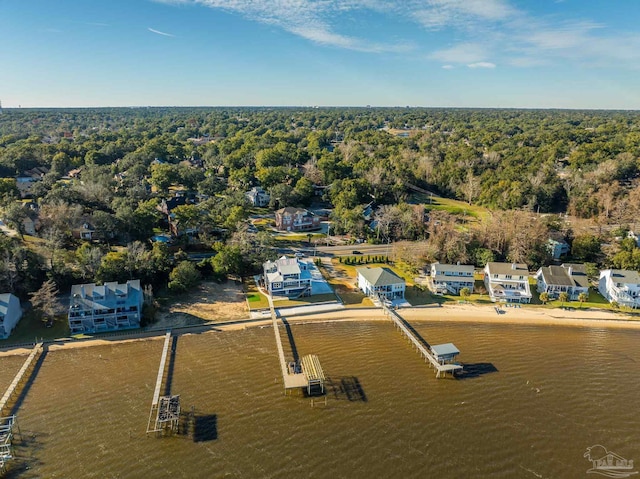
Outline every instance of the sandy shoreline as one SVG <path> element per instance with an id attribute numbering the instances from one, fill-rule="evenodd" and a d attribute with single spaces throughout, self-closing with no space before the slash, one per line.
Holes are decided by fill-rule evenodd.
<path id="1" fill-rule="evenodd" d="M 565 326 L 595 328 L 640 329 L 640 320 L 611 312 L 599 310 L 577 309 L 573 311 L 524 308 L 502 308 L 504 313 L 498 314 L 493 306 L 463 304 L 434 307 L 401 308 L 398 313 L 409 322 L 416 321 L 470 323 L 543 326 Z M 339 311 L 295 316 L 287 318 L 288 322 L 301 324 L 315 322 L 388 321 L 381 309 L 371 309 L 343 309 Z M 141 333 L 140 337 L 133 336 L 120 339 L 92 339 L 55 343 L 49 343 L 48 347 L 49 351 L 115 344 L 136 341 L 161 340 L 166 331 L 158 330 L 157 336 L 149 336 L 150 332 Z M 206 332 L 235 331 L 253 327 L 271 326 L 271 319 L 257 319 L 239 323 L 235 322 L 228 324 L 223 322 L 211 323 L 211 330 Z M 27 355 L 32 351 L 28 348 L 19 347 L 0 351 L 0 356 Z M 194 334 L 188 330 L 179 334 Z"/>

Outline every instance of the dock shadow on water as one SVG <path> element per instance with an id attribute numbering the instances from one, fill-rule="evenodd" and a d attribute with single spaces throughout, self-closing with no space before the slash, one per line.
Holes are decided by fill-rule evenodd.
<path id="1" fill-rule="evenodd" d="M 346 376 L 348 377 L 336 378 L 326 378 L 325 389 L 328 395 L 333 395 L 335 399 L 342 400 L 346 400 L 352 402 L 367 402 L 368 399 L 364 390 L 358 378 L 354 376 Z"/>
<path id="2" fill-rule="evenodd" d="M 19 410 L 34 382 L 48 353 L 48 347 L 44 344 L 41 354 L 37 359 L 30 372 L 27 371 L 26 381 L 23 377 L 24 384 L 13 404 L 8 415 L 17 415 Z"/>
<path id="3" fill-rule="evenodd" d="M 293 359 L 294 362 L 299 363 L 299 355 L 291 329 L 290 325 L 286 318 L 282 317 L 281 320 L 285 328 L 290 346 Z"/>
<path id="4" fill-rule="evenodd" d="M 491 373 L 498 372 L 498 369 L 491 363 L 463 363 L 464 368 L 462 372 L 455 376 L 459 379 L 468 379 L 475 378 Z"/>
<path id="5" fill-rule="evenodd" d="M 171 394 L 171 389 L 174 372 L 178 340 L 178 336 L 173 336 L 172 339 L 171 349 L 171 353 L 169 357 L 169 363 L 167 368 L 166 377 L 164 388 L 164 395 L 167 396 Z"/>
<path id="6" fill-rule="evenodd" d="M 18 426 L 18 431 L 14 435 L 13 446 L 14 444 L 14 455 L 12 460 L 8 463 L 4 472 L 0 472 L 0 476 L 4 479 L 37 479 L 39 476 L 31 471 L 41 465 L 42 461 L 38 459 L 38 455 L 44 448 L 42 439 L 50 436 L 48 433 L 36 432 L 28 430 L 20 430 Z"/>
<path id="7" fill-rule="evenodd" d="M 218 439 L 218 418 L 217 414 L 205 414 L 197 410 L 192 406 L 191 411 L 181 413 L 181 423 L 179 429 L 179 434 L 193 438 L 193 442 L 206 442 Z"/>

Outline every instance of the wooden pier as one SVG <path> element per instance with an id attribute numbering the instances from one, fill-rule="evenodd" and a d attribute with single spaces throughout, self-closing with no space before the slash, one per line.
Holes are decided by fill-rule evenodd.
<path id="1" fill-rule="evenodd" d="M 306 388 L 309 395 L 314 388 L 319 388 L 323 394 L 325 378 L 324 372 L 316 355 L 309 355 L 302 357 L 300 363 L 293 361 L 287 362 L 285 357 L 278 325 L 277 317 L 271 296 L 267 294 L 270 307 L 272 322 L 284 386 L 285 392 L 291 389 Z"/>
<path id="2" fill-rule="evenodd" d="M 149 417 L 147 429 L 147 434 L 153 432 L 157 433 L 167 431 L 176 431 L 179 425 L 180 411 L 180 406 L 179 395 L 169 396 L 160 396 L 161 389 L 166 367 L 166 362 L 171 341 L 171 331 L 166 333 L 153 397 Z"/>
<path id="3" fill-rule="evenodd" d="M 26 373 L 35 362 L 39 356 L 43 349 L 43 343 L 37 343 L 31 352 L 21 368 L 16 375 L 0 401 L 0 416 L 7 405 L 11 398 L 18 390 L 20 384 L 23 380 Z"/>
<path id="4" fill-rule="evenodd" d="M 389 316 L 399 330 L 409 341 L 416 350 L 430 366 L 434 368 L 436 372 L 436 378 L 439 378 L 449 372 L 454 376 L 456 372 L 463 370 L 463 366 L 455 363 L 440 363 L 431 352 L 416 336 L 407 326 L 404 320 L 396 311 L 389 308 L 385 305 L 382 306 L 384 312 Z"/>
<path id="5" fill-rule="evenodd" d="M 14 415 L 6 417 L 0 417 L 0 472 L 6 472 L 6 465 L 13 457 L 13 448 L 12 444 L 13 438 L 13 430 L 17 416 Z"/>

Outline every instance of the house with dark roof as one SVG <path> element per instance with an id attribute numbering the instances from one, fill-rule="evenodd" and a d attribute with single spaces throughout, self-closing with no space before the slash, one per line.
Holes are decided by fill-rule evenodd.
<path id="1" fill-rule="evenodd" d="M 358 286 L 367 296 L 390 300 L 404 298 L 406 286 L 405 280 L 397 275 L 388 268 L 378 267 L 372 268 L 368 267 L 356 268 L 357 276 Z"/>
<path id="2" fill-rule="evenodd" d="M 22 311 L 19 299 L 14 295 L 10 293 L 0 294 L 0 339 L 4 339 L 8 338 L 14 328 L 22 317 Z"/>
<path id="3" fill-rule="evenodd" d="M 430 271 L 430 286 L 433 292 L 440 294 L 451 294 L 458 295 L 463 288 L 468 288 L 472 293 L 474 288 L 474 265 L 446 264 L 442 264 L 437 262 L 431 264 Z"/>
<path id="4" fill-rule="evenodd" d="M 68 313 L 69 326 L 72 334 L 89 333 L 135 328 L 139 327 L 141 318 L 143 301 L 143 293 L 139 280 L 130 280 L 125 283 L 109 282 L 99 286 L 94 283 L 73 285 L 71 289 L 70 302 Z"/>
<path id="5" fill-rule="evenodd" d="M 305 231 L 319 229 L 320 227 L 320 218 L 314 214 L 314 213 L 303 208 L 289 207 L 285 207 L 275 212 L 276 229 L 283 231 Z"/>
<path id="6" fill-rule="evenodd" d="M 537 282 L 537 291 L 540 293 L 546 292 L 552 299 L 558 298 L 560 293 L 564 292 L 568 294 L 570 300 L 576 301 L 581 293 L 589 294 L 589 282 L 584 265 L 578 264 L 564 264 L 560 266 L 554 265 L 540 268 L 535 275 Z"/>
<path id="7" fill-rule="evenodd" d="M 312 275 L 308 263 L 297 258 L 290 258 L 283 256 L 275 261 L 268 261 L 263 264 L 263 273 L 264 285 L 271 296 L 294 296 L 298 297 L 311 295 L 311 289 Z"/>
<path id="8" fill-rule="evenodd" d="M 492 302 L 525 303 L 529 303 L 532 296 L 529 285 L 529 274 L 527 265 L 523 263 L 510 263 L 490 262 L 486 264 L 484 271 L 484 282 Z"/>
<path id="9" fill-rule="evenodd" d="M 610 302 L 616 302 L 620 305 L 629 307 L 635 309 L 640 307 L 640 275 L 637 271 L 609 269 L 600 272 L 599 284 L 598 288 L 600 293 Z"/>
<path id="10" fill-rule="evenodd" d="M 259 187 L 254 187 L 245 193 L 245 196 L 248 200 L 253 206 L 262 207 L 268 206 L 270 201 L 270 196 L 263 188 Z"/>

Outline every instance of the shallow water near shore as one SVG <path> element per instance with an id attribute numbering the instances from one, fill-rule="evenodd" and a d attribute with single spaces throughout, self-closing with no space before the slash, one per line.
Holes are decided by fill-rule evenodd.
<path id="1" fill-rule="evenodd" d="M 316 399 L 314 408 L 302 394 L 284 395 L 271 327 L 180 336 L 176 341 L 170 393 L 180 394 L 183 412 L 193 412 L 192 435 L 157 438 L 145 434 L 162 346 L 160 339 L 48 352 L 18 411 L 18 457 L 6 476 L 14 478 L 85 478 L 341 477 L 358 478 L 385 477 L 499 477 L 584 477 L 591 464 L 583 456 L 588 446 L 600 444 L 626 458 L 640 461 L 640 405 L 640 331 L 596 328 L 413 322 L 414 328 L 431 344 L 455 342 L 467 371 L 463 379 L 439 379 L 388 321 L 293 324 L 291 330 L 298 354 L 317 354 L 329 379 L 327 401 Z M 9 357 L 0 357 L 0 389 L 6 387 L 22 362 Z M 287 334 L 281 329 L 282 339 L 287 345 Z"/>

